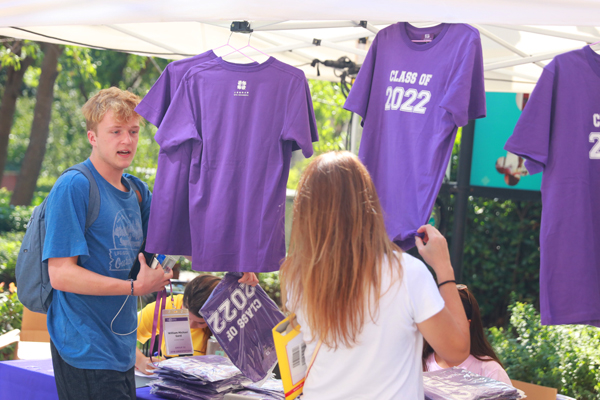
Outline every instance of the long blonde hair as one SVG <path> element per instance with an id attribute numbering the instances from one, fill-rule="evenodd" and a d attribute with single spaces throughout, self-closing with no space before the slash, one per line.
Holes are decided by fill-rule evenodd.
<path id="1" fill-rule="evenodd" d="M 387 237 L 382 211 L 375 188 L 367 170 L 357 157 L 348 152 L 330 152 L 315 158 L 306 169 L 300 181 L 294 205 L 293 221 L 289 251 L 280 271 L 280 277 L 283 294 L 288 293 L 291 311 L 301 308 L 313 333 L 329 347 L 336 348 L 341 345 L 350 347 L 357 343 L 368 315 L 372 319 L 378 310 L 381 287 L 381 268 L 386 256 L 390 266 L 401 276 L 400 249 Z"/>

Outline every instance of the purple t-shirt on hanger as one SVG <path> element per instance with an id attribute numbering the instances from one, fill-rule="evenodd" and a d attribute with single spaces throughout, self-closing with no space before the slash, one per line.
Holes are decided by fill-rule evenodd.
<path id="1" fill-rule="evenodd" d="M 285 253 L 285 194 L 292 151 L 300 148 L 306 158 L 313 154 L 312 142 L 319 140 L 308 83 L 302 71 L 272 58 L 261 64 L 234 64 L 218 58 L 190 69 L 183 79 L 155 136 L 163 151 L 175 160 L 182 152 L 191 150 L 189 170 L 189 207 L 191 238 L 191 252 L 194 270 L 211 271 L 266 272 L 278 270 Z M 146 250 L 162 253 L 181 240 L 176 232 L 166 232 L 151 219 Z M 167 200 L 160 208 L 174 217 L 181 211 Z"/>
<path id="2" fill-rule="evenodd" d="M 217 58 L 216 54 L 211 50 L 192 57 L 171 62 L 166 67 L 161 75 L 136 108 L 135 111 L 157 127 L 159 127 L 169 107 L 179 85 L 184 76 L 188 70 L 203 63 Z"/>
<path id="3" fill-rule="evenodd" d="M 158 168 L 153 191 L 156 195 L 151 206 L 150 215 L 151 226 L 159 227 L 165 237 L 177 236 L 178 240 L 170 242 L 162 248 L 166 251 L 162 254 L 181 255 L 192 255 L 185 252 L 191 248 L 188 207 L 188 185 L 191 148 L 182 149 L 176 157 L 160 149 L 158 157 Z M 136 112 L 154 125 L 159 127 L 171 103 L 173 97 L 183 77 L 188 70 L 193 67 L 214 59 L 218 56 L 211 50 L 196 56 L 172 62 L 166 68 L 150 90 L 136 108 Z M 179 212 L 175 214 L 170 212 L 164 208 L 165 203 L 178 208 Z M 149 241 L 145 248 L 156 247 L 156 243 Z"/>
<path id="4" fill-rule="evenodd" d="M 600 327 L 600 57 L 588 45 L 583 48 L 557 56 L 546 66 L 515 128 L 514 132 L 505 145 L 505 149 L 526 159 L 525 165 L 530 173 L 544 172 L 542 179 L 542 216 L 540 234 L 541 267 L 540 272 L 540 303 L 542 324 L 550 325 L 565 324 L 587 324 Z"/>
<path id="5" fill-rule="evenodd" d="M 386 228 L 389 236 L 406 250 L 414 246 L 414 238 L 417 229 L 429 220 L 449 160 L 458 126 L 465 126 L 470 119 L 485 117 L 485 99 L 482 52 L 479 32 L 471 26 L 460 24 L 443 24 L 426 28 L 417 28 L 407 23 L 397 23 L 380 31 L 375 38 L 343 108 L 362 115 L 364 128 L 358 155 L 369 171 L 376 187 L 385 214 Z"/>

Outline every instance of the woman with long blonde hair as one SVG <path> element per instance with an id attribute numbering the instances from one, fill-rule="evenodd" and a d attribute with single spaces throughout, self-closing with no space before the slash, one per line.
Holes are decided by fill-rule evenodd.
<path id="1" fill-rule="evenodd" d="M 289 253 L 280 270 L 282 290 L 287 294 L 287 309 L 295 312 L 307 345 L 305 356 L 308 363 L 316 349 L 314 363 L 304 386 L 304 400 L 353 399 L 423 399 L 421 360 L 423 336 L 444 359 L 461 360 L 469 355 L 469 331 L 468 324 L 455 284 L 441 284 L 439 291 L 432 276 L 421 261 L 401 251 L 387 236 L 380 204 L 371 178 L 357 157 L 347 152 L 330 152 L 314 159 L 302 175 L 294 205 L 294 214 Z M 420 228 L 423 239 L 417 237 L 416 241 L 420 254 L 436 273 L 439 284 L 455 280 L 445 239 L 435 228 L 428 225 Z"/>

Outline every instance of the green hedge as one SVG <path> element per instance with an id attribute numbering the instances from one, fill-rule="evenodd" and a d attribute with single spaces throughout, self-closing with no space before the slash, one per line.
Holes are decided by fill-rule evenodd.
<path id="1" fill-rule="evenodd" d="M 4 282 L 7 286 L 10 282 L 15 282 L 15 268 L 17 259 L 24 233 L 25 232 L 17 232 L 13 233 L 4 233 L 0 238 L 0 283 Z"/>
<path id="2" fill-rule="evenodd" d="M 558 389 L 559 393 L 574 397 L 580 400 L 600 400 L 600 329 L 588 326 L 575 325 L 553 326 L 541 326 L 539 314 L 531 304 L 517 302 L 510 306 L 510 323 L 507 329 L 493 327 L 488 330 L 488 336 L 499 357 L 503 363 L 510 378 Z"/>
<path id="3" fill-rule="evenodd" d="M 21 327 L 23 305 L 19 302 L 16 291 L 5 291 L 8 285 L 0 284 L 0 335 L 1 335 L 14 329 L 20 329 Z M 16 346 L 15 344 L 12 345 L 0 350 L 0 361 L 11 359 Z"/>
<path id="4" fill-rule="evenodd" d="M 463 276 L 461 281 L 469 287 L 480 305 L 484 326 L 507 326 L 509 317 L 508 310 L 511 300 L 511 293 L 516 293 L 516 300 L 531 303 L 538 306 L 539 300 L 539 271 L 540 267 L 539 234 L 541 214 L 541 201 L 516 201 L 470 197 L 468 206 L 463 262 Z M 446 234 L 450 245 L 452 240 L 451 231 L 452 230 L 454 197 L 445 201 L 450 205 L 448 226 Z"/>
<path id="5" fill-rule="evenodd" d="M 33 207 L 14 206 L 10 205 L 10 199 L 11 193 L 4 188 L 0 188 L 0 235 L 4 232 L 17 232 L 24 231 L 32 213 Z"/>

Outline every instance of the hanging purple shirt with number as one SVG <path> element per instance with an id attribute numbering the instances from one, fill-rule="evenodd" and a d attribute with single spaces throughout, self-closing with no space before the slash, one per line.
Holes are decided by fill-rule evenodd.
<path id="1" fill-rule="evenodd" d="M 176 158 L 171 154 L 165 152 L 161 149 L 158 156 L 158 168 L 153 191 L 156 195 L 150 211 L 150 226 L 160 227 L 163 237 L 177 237 L 178 240 L 163 243 L 163 254 L 180 255 L 192 255 L 187 253 L 191 248 L 191 240 L 189 227 L 188 186 L 191 149 L 181 149 Z M 173 97 L 185 73 L 191 68 L 216 58 L 215 53 L 211 50 L 196 56 L 172 62 L 166 68 L 150 90 L 136 108 L 135 111 L 155 126 L 159 127 L 171 103 Z M 161 239 L 152 235 L 148 238 L 146 249 L 156 247 L 156 243 L 152 242 L 151 239 Z M 168 204 L 177 209 L 178 213 L 165 212 L 164 204 Z"/>
<path id="2" fill-rule="evenodd" d="M 587 324 L 600 327 L 600 56 L 587 46 L 582 49 L 569 52 L 558 56 L 546 66 L 515 128 L 514 132 L 505 145 L 505 149 L 526 159 L 525 165 L 530 173 L 544 172 L 542 179 L 542 218 L 540 232 L 541 267 L 540 272 L 540 298 L 541 322 L 546 325 L 569 324 Z"/>
<path id="3" fill-rule="evenodd" d="M 190 160 L 188 181 L 172 190 L 188 190 L 188 210 L 174 200 L 176 193 L 161 193 L 152 206 L 146 251 L 167 254 L 193 255 L 193 269 L 205 271 L 227 271 L 266 272 L 278 270 L 285 253 L 285 194 L 292 152 L 300 148 L 306 158 L 313 154 L 312 142 L 318 140 L 316 125 L 308 83 L 302 71 L 272 58 L 261 64 L 233 64 L 218 58 L 193 68 L 185 75 L 157 132 L 155 137 L 165 155 L 176 170 L 184 167 L 181 160 Z M 169 219 L 181 222 L 180 230 L 190 229 L 191 244 L 185 243 L 186 233 L 178 233 L 176 227 L 170 224 Z M 171 173 L 160 169 L 168 168 L 160 164 L 156 184 L 161 184 Z M 187 215 L 189 209 L 189 223 L 182 220 L 181 215 Z"/>
<path id="4" fill-rule="evenodd" d="M 428 28 L 416 28 L 407 23 L 398 23 L 381 30 L 375 37 L 346 102 L 343 107 L 362 116 L 364 128 L 358 155 L 369 171 L 376 187 L 385 214 L 386 228 L 389 236 L 406 250 L 414 246 L 414 237 L 418 228 L 429 220 L 452 150 L 458 126 L 465 126 L 469 120 L 485 117 L 485 101 L 482 52 L 479 32 L 471 26 L 460 24 L 443 24 Z M 412 40 L 428 41 L 418 43 Z"/>
<path id="5" fill-rule="evenodd" d="M 253 287 L 245 284 L 237 283 L 243 273 L 228 273 L 217 286 L 200 311 L 219 343 L 235 366 L 248 378 L 256 382 L 266 377 L 270 373 L 277 361 L 272 330 L 284 317 L 280 310 L 260 286 Z"/>

